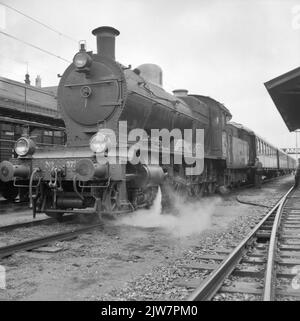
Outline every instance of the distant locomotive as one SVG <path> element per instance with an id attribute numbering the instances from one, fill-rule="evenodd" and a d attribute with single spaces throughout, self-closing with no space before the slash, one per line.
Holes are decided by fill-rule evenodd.
<path id="1" fill-rule="evenodd" d="M 73 62 L 66 70 L 61 78 L 58 90 L 58 102 L 66 126 L 67 136 L 67 144 L 63 147 L 54 147 L 36 148 L 30 138 L 22 137 L 16 142 L 15 150 L 19 157 L 0 164 L 0 177 L 4 182 L 13 181 L 29 188 L 30 202 L 33 208 L 33 213 L 42 213 L 59 218 L 65 213 L 123 213 L 151 205 L 155 197 L 158 186 L 168 183 L 178 190 L 185 191 L 190 195 L 196 197 L 215 192 L 216 188 L 224 185 L 228 186 L 252 180 L 254 160 L 258 156 L 265 161 L 264 169 L 266 174 L 278 175 L 280 171 L 287 172 L 295 167 L 292 159 L 278 150 L 265 143 L 252 132 L 243 127 L 229 122 L 232 116 L 226 107 L 212 98 L 199 95 L 189 95 L 186 90 L 176 90 L 173 95 L 166 92 L 162 87 L 162 72 L 158 66 L 149 63 L 132 70 L 115 61 L 115 37 L 120 33 L 112 27 L 99 27 L 92 32 L 97 37 L 97 53 L 87 52 L 83 43 L 80 50 L 74 57 Z M 136 165 L 131 164 L 127 157 L 117 164 L 110 163 L 106 157 L 110 147 L 110 139 L 105 135 L 100 136 L 96 133 L 101 129 L 108 129 L 118 133 L 118 125 L 120 121 L 127 121 L 127 132 L 135 128 L 143 128 L 149 136 L 152 129 L 181 129 L 204 130 L 204 169 L 201 175 L 186 175 L 185 168 L 191 166 L 183 161 L 181 165 L 175 164 L 174 159 L 176 152 L 173 145 L 170 164 L 163 164 L 161 160 L 164 146 L 157 144 L 158 164 L 146 164 L 140 159 Z M 123 144 L 119 140 L 116 147 L 117 158 L 121 159 L 125 154 Z M 141 156 L 140 150 L 135 150 L 134 155 L 138 160 Z M 268 163 L 266 160 L 276 158 L 278 163 Z M 260 143 L 271 148 L 262 148 Z"/>

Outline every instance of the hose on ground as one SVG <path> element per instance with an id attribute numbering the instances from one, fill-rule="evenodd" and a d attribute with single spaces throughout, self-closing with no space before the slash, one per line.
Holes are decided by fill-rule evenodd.
<path id="1" fill-rule="evenodd" d="M 271 208 L 271 207 L 266 205 L 250 202 L 240 200 L 238 196 L 236 196 L 236 199 L 239 203 L 249 205 L 261 207 L 267 208 Z"/>

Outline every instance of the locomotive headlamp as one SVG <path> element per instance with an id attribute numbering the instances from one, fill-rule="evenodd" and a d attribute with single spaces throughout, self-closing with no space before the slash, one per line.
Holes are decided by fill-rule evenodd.
<path id="1" fill-rule="evenodd" d="M 105 135 L 102 133 L 97 133 L 91 138 L 90 143 L 90 148 L 93 152 L 98 153 L 102 153 L 109 149 L 111 146 L 111 140 L 109 136 Z"/>
<path id="2" fill-rule="evenodd" d="M 24 137 L 20 137 L 22 138 L 18 139 L 15 145 L 15 151 L 19 157 L 20 156 L 23 157 L 23 156 L 32 155 L 35 151 L 36 147 L 34 142 L 32 139 Z"/>
<path id="3" fill-rule="evenodd" d="M 92 62 L 92 58 L 85 52 L 79 52 L 74 56 L 73 61 L 74 65 L 78 68 L 80 69 L 89 67 L 90 66 Z"/>

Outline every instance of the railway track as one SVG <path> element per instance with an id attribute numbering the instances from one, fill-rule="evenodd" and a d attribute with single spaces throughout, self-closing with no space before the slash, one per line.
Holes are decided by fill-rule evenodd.
<path id="1" fill-rule="evenodd" d="M 100 228 L 104 225 L 102 223 L 95 224 L 76 229 L 70 231 L 52 234 L 45 236 L 21 242 L 11 244 L 6 246 L 0 247 L 0 259 L 7 257 L 19 251 L 32 250 L 39 247 L 45 246 L 53 242 L 60 241 L 68 240 L 98 228 Z"/>
<path id="2" fill-rule="evenodd" d="M 200 255 L 200 260 L 209 260 L 210 264 L 204 264 L 197 266 L 189 267 L 189 268 L 202 270 L 207 268 L 213 271 L 210 274 L 194 291 L 188 298 L 189 301 L 197 301 L 216 300 L 230 298 L 241 295 L 253 296 L 258 300 L 270 301 L 275 300 L 281 300 L 300 299 L 300 189 L 295 189 L 292 187 L 276 204 L 232 252 L 228 256 L 224 255 L 225 251 L 219 255 Z"/>
<path id="3" fill-rule="evenodd" d="M 254 238 L 257 238 L 262 229 L 267 226 L 267 230 L 262 230 L 269 234 L 270 222 L 273 219 L 275 211 L 282 207 L 283 201 L 288 197 L 287 193 L 274 207 L 267 215 L 263 221 L 256 227 L 249 237 L 246 238 L 242 243 L 229 257 L 226 261 L 222 263 L 219 269 L 212 274 L 207 281 L 208 286 L 210 289 L 210 299 L 214 296 L 221 286 L 220 282 L 230 274 L 234 268 L 234 267 L 242 257 L 248 249 L 249 245 L 251 245 Z M 66 232 L 52 234 L 50 235 L 6 246 L 0 247 L 0 259 L 8 256 L 18 251 L 25 250 L 29 250 L 46 245 L 52 242 L 66 240 L 73 238 L 81 234 L 103 226 L 103 223 L 99 223 L 74 230 Z M 0 226 L 0 232 L 8 232 L 20 228 L 32 227 L 36 226 L 45 225 L 58 222 L 53 218 L 47 218 L 49 219 L 44 219 L 27 222 L 18 223 L 4 226 Z M 203 292 L 202 287 L 193 294 L 190 299 L 194 300 L 199 299 L 206 299 L 206 296 L 202 298 Z M 75 217 L 75 215 L 68 215 L 63 217 L 63 222 L 72 221 Z M 299 267 L 300 265 L 300 237 L 299 239 Z M 299 231 L 300 229 L 300 205 L 299 207 Z M 254 276 L 260 273 L 253 273 Z M 300 190 L 299 192 L 299 202 L 300 200 Z M 210 279 L 214 276 L 213 280 Z"/>

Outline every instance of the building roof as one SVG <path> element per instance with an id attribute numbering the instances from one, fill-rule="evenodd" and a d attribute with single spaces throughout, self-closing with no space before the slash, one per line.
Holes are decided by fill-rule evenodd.
<path id="1" fill-rule="evenodd" d="M 275 105 L 289 130 L 293 131 L 300 128 L 300 67 L 298 67 L 265 83 L 265 86 L 269 93 Z"/>
<path id="2" fill-rule="evenodd" d="M 54 92 L 37 87 L 29 85 L 16 81 L 2 77 L 0 77 L 0 106 L 1 110 L 6 109 L 22 112 L 41 115 L 51 117 L 58 118 L 60 117 L 57 104 L 56 95 Z"/>

